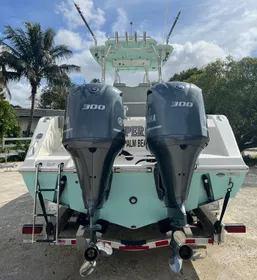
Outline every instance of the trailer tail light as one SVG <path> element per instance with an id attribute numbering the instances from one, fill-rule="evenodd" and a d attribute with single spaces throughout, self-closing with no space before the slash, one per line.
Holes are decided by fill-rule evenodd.
<path id="1" fill-rule="evenodd" d="M 196 244 L 196 240 L 194 239 L 186 239 L 185 244 Z"/>
<path id="2" fill-rule="evenodd" d="M 33 232 L 33 225 L 31 224 L 25 224 L 22 229 L 22 234 L 32 234 Z M 35 224 L 34 230 L 34 234 L 39 234 L 41 233 L 43 229 L 43 225 L 41 224 Z"/>
<path id="3" fill-rule="evenodd" d="M 169 240 L 161 240 L 163 241 L 159 241 L 155 242 L 155 246 L 157 247 L 168 246 L 169 244 Z"/>
<path id="4" fill-rule="evenodd" d="M 243 224 L 225 224 L 225 226 L 224 226 L 226 231 L 229 233 L 246 233 L 246 226 Z"/>

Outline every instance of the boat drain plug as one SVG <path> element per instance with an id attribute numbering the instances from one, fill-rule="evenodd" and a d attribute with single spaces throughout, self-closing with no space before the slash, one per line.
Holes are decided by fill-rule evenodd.
<path id="1" fill-rule="evenodd" d="M 132 196 L 129 200 L 131 204 L 136 204 L 137 202 L 137 198 L 133 196 L 133 198 Z"/>

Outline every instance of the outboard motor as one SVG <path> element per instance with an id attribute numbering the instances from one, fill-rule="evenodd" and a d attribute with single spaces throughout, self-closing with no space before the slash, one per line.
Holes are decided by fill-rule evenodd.
<path id="1" fill-rule="evenodd" d="M 183 227 L 187 225 L 187 217 L 185 207 L 185 203 L 187 199 L 191 181 L 197 159 L 201 151 L 209 143 L 209 137 L 206 114 L 201 89 L 192 84 L 181 82 L 166 82 L 168 83 L 157 84 L 148 91 L 147 95 L 146 138 L 148 148 L 155 156 L 165 192 L 164 198 L 165 204 L 168 209 L 168 215 L 171 221 L 171 226 L 178 227 Z"/>
<path id="2" fill-rule="evenodd" d="M 107 193 L 110 187 L 111 182 L 113 162 L 118 154 L 125 144 L 125 137 L 123 120 L 124 118 L 124 111 L 122 101 L 122 92 L 116 88 L 112 86 L 104 84 L 97 84 L 87 84 L 76 86 L 70 91 L 67 102 L 63 135 L 63 144 L 65 148 L 70 154 L 75 164 L 81 187 L 83 196 L 84 205 L 88 212 L 90 218 L 93 218 L 95 210 L 100 209 L 103 205 Z"/>

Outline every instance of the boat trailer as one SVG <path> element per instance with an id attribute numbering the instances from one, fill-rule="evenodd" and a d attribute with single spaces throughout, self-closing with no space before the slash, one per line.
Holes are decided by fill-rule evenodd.
<path id="1" fill-rule="evenodd" d="M 218 245 L 225 242 L 225 233 L 246 233 L 246 227 L 244 224 L 230 223 L 232 224 L 221 223 L 221 229 L 219 233 L 215 232 L 215 225 L 219 220 L 217 217 L 217 212 L 205 205 L 195 210 L 195 217 L 198 221 L 198 226 L 193 226 L 185 227 L 178 231 L 173 232 L 169 231 L 165 233 L 161 232 L 158 238 L 147 240 L 119 240 L 107 237 L 99 231 L 96 232 L 97 240 L 96 244 L 90 244 L 90 239 L 88 233 L 87 227 L 77 224 L 78 213 L 70 209 L 63 206 L 57 207 L 57 203 L 48 202 L 48 208 L 47 215 L 50 219 L 52 224 L 52 232 L 49 236 L 49 234 L 46 222 L 44 223 L 25 224 L 22 229 L 22 233 L 25 237 L 23 243 L 45 243 L 57 246 L 75 246 L 83 253 L 85 260 L 81 266 L 80 270 L 80 274 L 83 278 L 91 274 L 96 267 L 96 262 L 99 257 L 104 257 L 111 256 L 114 249 L 125 251 L 141 251 L 165 247 L 169 247 L 170 251 L 169 264 L 170 270 L 176 273 L 182 272 L 183 261 L 195 261 L 200 259 L 204 259 L 207 255 L 208 246 Z M 37 214 L 37 217 L 44 217 L 44 214 Z M 58 214 L 58 222 L 56 219 Z M 56 225 L 59 228 L 56 230 Z"/>

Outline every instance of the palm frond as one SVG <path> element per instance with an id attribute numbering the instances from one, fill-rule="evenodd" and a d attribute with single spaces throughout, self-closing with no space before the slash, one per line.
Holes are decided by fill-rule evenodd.
<path id="1" fill-rule="evenodd" d="M 21 56 L 26 56 L 28 59 L 30 56 L 28 46 L 26 43 L 27 39 L 26 40 L 26 36 L 22 35 L 19 31 L 15 31 L 10 25 L 6 25 L 3 34 L 5 36 L 4 39 L 10 41 L 10 42 L 13 46 L 12 48 L 16 50 L 20 55 Z"/>
<path id="2" fill-rule="evenodd" d="M 5 65 L 1 65 L 0 68 L 1 68 L 0 75 L 0 83 L 2 86 L 2 90 L 5 94 L 5 91 L 10 99 L 11 99 L 12 95 L 11 96 L 11 92 L 8 86 L 8 82 L 13 81 L 19 81 L 21 77 L 17 72 L 10 71 L 6 71 Z"/>
<path id="3" fill-rule="evenodd" d="M 62 73 L 57 76 L 51 76 L 51 77 L 47 79 L 50 87 L 51 86 L 52 86 L 65 88 L 70 86 L 71 84 L 71 80 L 69 76 L 65 73 Z"/>
<path id="4" fill-rule="evenodd" d="M 80 66 L 69 64 L 61 64 L 63 65 L 59 65 L 59 67 L 62 72 L 69 73 L 76 72 L 80 72 L 81 68 Z"/>
<path id="5" fill-rule="evenodd" d="M 59 59 L 67 59 L 71 57 L 72 55 L 72 51 L 68 49 L 68 47 L 67 46 L 63 44 L 64 45 L 58 45 L 52 48 L 50 52 L 51 55 L 54 61 L 58 60 Z"/>
<path id="6" fill-rule="evenodd" d="M 44 43 L 43 44 L 44 50 L 48 50 L 47 51 L 53 48 L 54 44 L 54 37 L 56 34 L 54 30 L 55 29 L 49 28 L 44 32 L 43 37 L 44 38 L 43 41 Z"/>
<path id="7" fill-rule="evenodd" d="M 43 51 L 43 32 L 39 23 L 26 23 L 26 27 L 27 29 L 26 31 L 27 37 L 29 41 L 32 55 L 34 67 L 36 68 L 40 68 L 39 67 L 42 62 L 43 54 L 42 49 Z"/>
<path id="8" fill-rule="evenodd" d="M 5 82 L 3 83 L 6 88 L 7 86 L 7 82 L 12 81 L 19 81 L 21 77 L 21 75 L 19 73 L 11 71 L 5 71 L 7 72 L 1 71 L 0 74 L 1 75 L 4 77 Z"/>
<path id="9" fill-rule="evenodd" d="M 6 85 L 8 84 L 4 85 L 3 93 L 5 94 L 5 90 L 10 100 L 12 97 L 12 95 L 10 90 L 8 86 Z"/>
<path id="10" fill-rule="evenodd" d="M 2 51 L 5 51 L 10 52 L 16 56 L 19 57 L 21 56 L 21 54 L 11 46 L 9 45 L 5 42 L 3 41 L 5 40 L 0 40 L 0 46 L 2 47 Z"/>
<path id="11" fill-rule="evenodd" d="M 0 56 L 0 65 L 3 66 L 3 65 L 8 68 L 13 69 L 18 72 L 20 73 L 24 71 L 25 66 L 24 65 L 24 61 L 23 61 L 14 55 L 14 54 L 7 51 L 3 51 Z"/>
<path id="12" fill-rule="evenodd" d="M 22 59 L 28 61 L 28 62 L 32 62 L 33 60 L 33 54 L 30 43 L 29 39 L 26 33 L 23 29 L 19 28 L 17 30 L 17 34 L 22 37 L 23 41 L 23 44 L 26 50 L 26 52 L 24 53 L 22 53 Z"/>
<path id="13" fill-rule="evenodd" d="M 50 66 L 45 68 L 44 71 L 44 77 L 47 79 L 49 86 L 53 87 L 56 86 L 61 86 L 65 87 L 70 86 L 71 82 L 71 80 L 67 74 L 65 72 L 61 71 L 60 67 L 57 65 L 52 65 Z"/>

